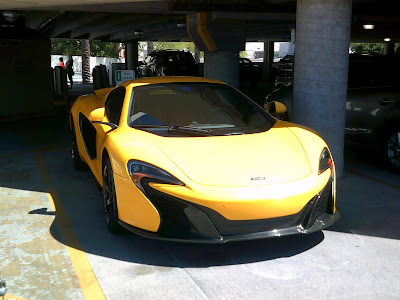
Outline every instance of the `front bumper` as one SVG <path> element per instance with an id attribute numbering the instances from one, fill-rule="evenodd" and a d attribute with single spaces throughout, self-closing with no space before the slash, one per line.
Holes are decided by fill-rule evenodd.
<path id="1" fill-rule="evenodd" d="M 204 243 L 224 243 L 232 241 L 237 241 L 257 239 L 290 235 L 297 234 L 305 234 L 321 230 L 333 224 L 341 216 L 338 210 L 334 211 L 333 181 L 329 180 L 325 187 L 303 207 L 301 211 L 296 214 L 277 218 L 262 219 L 254 220 L 228 220 L 217 212 L 207 207 L 196 204 L 165 194 L 150 187 L 147 181 L 143 179 L 142 183 L 147 197 L 157 209 L 161 218 L 161 222 L 157 232 L 152 232 L 137 228 L 121 221 L 120 224 L 127 229 L 139 235 L 151 238 L 172 241 Z"/>

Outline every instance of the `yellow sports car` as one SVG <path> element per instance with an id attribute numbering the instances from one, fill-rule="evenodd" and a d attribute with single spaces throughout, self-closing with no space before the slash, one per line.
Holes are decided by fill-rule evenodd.
<path id="1" fill-rule="evenodd" d="M 243 94 L 225 83 L 210 79 L 191 77 L 154 77 L 127 81 L 115 88 L 96 90 L 95 94 L 79 97 L 72 107 L 70 113 L 70 123 L 72 135 L 72 158 L 75 167 L 79 169 L 88 165 L 102 190 L 107 226 L 113 232 L 117 232 L 123 227 L 138 234 L 152 238 L 172 240 L 214 243 L 314 232 L 332 224 L 340 217 L 335 205 L 336 194 L 335 167 L 329 150 L 325 142 L 311 129 L 276 119 Z M 267 109 L 272 112 L 283 108 L 274 106 Z"/>

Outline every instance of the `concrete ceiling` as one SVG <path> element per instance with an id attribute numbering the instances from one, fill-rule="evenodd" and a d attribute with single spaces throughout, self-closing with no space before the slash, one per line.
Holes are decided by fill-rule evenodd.
<path id="1" fill-rule="evenodd" d="M 36 29 L 52 37 L 97 39 L 105 41 L 128 41 L 136 38 L 135 31 L 140 28 L 144 34 L 139 40 L 179 41 L 189 41 L 185 28 L 177 27 L 177 23 L 185 23 L 185 15 L 201 11 L 214 11 L 217 18 L 231 21 L 238 20 L 245 20 L 247 41 L 284 41 L 290 39 L 290 29 L 295 27 L 296 0 L 152 0 L 14 0 L 0 0 L 0 10 L 7 11 L 16 11 L 27 27 Z M 383 42 L 383 38 L 390 37 L 393 41 L 400 42 L 400 0 L 353 0 L 352 41 L 375 42 Z M 374 30 L 363 30 L 362 24 L 375 24 Z M 0 17 L 0 24 L 8 25 L 8 21 Z"/>

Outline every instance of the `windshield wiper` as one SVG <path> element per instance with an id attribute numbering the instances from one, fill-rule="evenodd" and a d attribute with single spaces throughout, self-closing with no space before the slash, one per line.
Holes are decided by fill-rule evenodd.
<path id="1" fill-rule="evenodd" d="M 193 134 L 202 136 L 206 135 L 207 136 L 213 136 L 216 134 L 213 134 L 210 130 L 194 128 L 190 127 L 186 127 L 175 125 L 170 125 L 168 128 L 168 132 L 171 133 L 176 133 L 189 134 L 189 135 Z"/>
<path id="2" fill-rule="evenodd" d="M 191 135 L 197 135 L 204 136 L 204 135 L 208 136 L 212 136 L 216 135 L 212 133 L 211 130 L 207 129 L 202 129 L 190 127 L 188 127 L 176 125 L 170 124 L 172 125 L 161 125 L 141 124 L 135 124 L 137 125 L 132 125 L 133 128 L 141 129 L 142 128 L 164 128 L 168 129 L 168 133 L 179 133 Z"/>
<path id="3" fill-rule="evenodd" d="M 143 124 L 133 124 L 135 125 L 131 125 L 131 127 L 136 128 L 168 128 L 172 125 L 159 125 Z"/>

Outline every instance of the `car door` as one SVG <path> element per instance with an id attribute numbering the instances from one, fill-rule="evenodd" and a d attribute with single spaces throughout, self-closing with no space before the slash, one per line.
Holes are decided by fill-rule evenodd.
<path id="1" fill-rule="evenodd" d="M 120 122 L 121 113 L 123 105 L 125 99 L 126 89 L 124 86 L 120 86 L 110 92 L 105 103 L 105 117 L 107 121 L 114 124 L 118 126 Z M 93 124 L 96 131 L 96 157 L 93 161 L 93 166 L 92 170 L 99 182 L 101 178 L 102 166 L 102 162 L 101 160 L 102 156 L 102 152 L 105 142 L 108 137 L 116 132 L 116 130 L 112 130 L 111 126 L 99 124 Z"/>
<path id="2" fill-rule="evenodd" d="M 393 87 L 393 81 L 394 77 L 391 70 L 390 65 L 377 61 L 352 61 L 349 66 L 349 71 L 348 92 L 346 104 L 346 135 L 359 135 L 374 134 L 379 124 L 379 120 L 386 114 L 390 108 L 390 104 L 396 97 L 398 93 Z"/>

